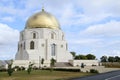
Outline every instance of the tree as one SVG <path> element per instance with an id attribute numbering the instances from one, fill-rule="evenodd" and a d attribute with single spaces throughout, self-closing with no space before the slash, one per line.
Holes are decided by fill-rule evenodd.
<path id="1" fill-rule="evenodd" d="M 99 59 L 101 59 L 101 62 L 107 62 L 108 58 L 107 60 L 107 56 L 103 56 Z"/>
<path id="2" fill-rule="evenodd" d="M 69 52 L 72 54 L 73 58 L 74 59 L 76 55 L 76 52 Z"/>
<path id="3" fill-rule="evenodd" d="M 30 62 L 29 61 L 29 65 L 27 71 L 29 75 L 31 73 L 32 67 L 34 64 Z"/>
<path id="4" fill-rule="evenodd" d="M 79 54 L 78 56 L 77 54 L 74 59 L 79 60 L 80 58 Z"/>
<path id="5" fill-rule="evenodd" d="M 108 57 L 108 62 L 114 62 L 115 60 L 115 58 L 111 56 Z"/>
<path id="6" fill-rule="evenodd" d="M 88 58 L 84 55 L 79 55 L 79 58 L 83 60 L 86 60 Z"/>
<path id="7" fill-rule="evenodd" d="M 80 60 L 80 59 L 84 60 L 88 60 L 87 59 L 86 55 L 78 55 L 74 57 L 76 58 L 74 59 Z"/>
<path id="8" fill-rule="evenodd" d="M 115 62 L 120 62 L 120 57 L 119 56 L 115 56 Z"/>
<path id="9" fill-rule="evenodd" d="M 44 63 L 44 61 L 43 57 L 41 61 L 42 67 Z"/>
<path id="10" fill-rule="evenodd" d="M 8 67 L 7 71 L 9 76 L 12 76 L 13 70 L 12 66 L 13 62 L 13 60 L 12 60 L 9 62 L 6 61 L 7 65 L 8 63 Z"/>
<path id="11" fill-rule="evenodd" d="M 51 61 L 51 66 L 54 67 L 56 60 L 52 58 Z"/>
<path id="12" fill-rule="evenodd" d="M 97 57 L 92 54 L 87 54 L 86 56 L 88 60 L 93 60 Z"/>
<path id="13" fill-rule="evenodd" d="M 51 71 L 50 69 L 51 73 L 53 70 L 53 68 L 55 64 L 56 60 L 52 58 L 51 61 L 50 65 L 51 67 Z"/>

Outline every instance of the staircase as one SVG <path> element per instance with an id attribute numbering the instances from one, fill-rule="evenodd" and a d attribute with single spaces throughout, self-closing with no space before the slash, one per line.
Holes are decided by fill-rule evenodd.
<path id="1" fill-rule="evenodd" d="M 72 65 L 70 63 L 66 62 L 57 62 L 56 64 L 55 62 L 55 67 L 72 67 Z"/>

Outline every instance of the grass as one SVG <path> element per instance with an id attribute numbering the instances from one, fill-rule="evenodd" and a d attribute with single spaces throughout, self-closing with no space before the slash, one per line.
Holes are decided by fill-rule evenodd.
<path id="1" fill-rule="evenodd" d="M 73 72 L 69 72 L 61 71 L 55 71 L 51 72 L 48 70 L 35 70 L 37 71 L 32 71 L 30 75 L 27 74 L 27 71 L 18 71 L 13 73 L 11 77 L 8 76 L 7 72 L 0 72 L 0 80 L 63 80 L 76 77 L 80 77 L 90 75 L 94 75 L 90 73 Z"/>

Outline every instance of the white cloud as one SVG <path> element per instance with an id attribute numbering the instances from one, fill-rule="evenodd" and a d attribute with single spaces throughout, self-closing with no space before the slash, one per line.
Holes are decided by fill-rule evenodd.
<path id="1" fill-rule="evenodd" d="M 16 44 L 17 40 L 18 42 L 19 35 L 19 31 L 14 29 L 13 29 L 7 25 L 5 24 L 0 23 L 0 44 L 5 45 Z"/>
<path id="2" fill-rule="evenodd" d="M 16 52 L 17 48 L 17 44 L 19 36 L 19 31 L 10 27 L 6 24 L 0 23 L 0 59 L 2 59 L 7 60 L 5 59 L 10 59 L 14 58 L 14 56 Z"/>
<path id="3" fill-rule="evenodd" d="M 6 60 L 13 59 L 14 55 L 13 54 L 9 54 L 5 53 L 7 54 L 4 53 L 0 53 L 0 61 L 1 59 Z"/>
<path id="4" fill-rule="evenodd" d="M 4 13 L 15 15 L 14 16 L 22 18 L 24 21 L 25 17 L 27 17 L 34 13 L 34 11 L 38 10 L 40 11 L 43 4 L 44 4 L 46 11 L 47 11 L 57 16 L 57 18 L 58 16 L 62 26 L 66 25 L 67 28 L 68 26 L 67 25 L 71 25 L 76 24 L 76 25 L 81 24 L 87 24 L 95 22 L 98 22 L 106 18 L 111 16 L 112 17 L 116 17 L 116 16 L 120 17 L 120 6 L 119 8 L 120 4 L 120 1 L 118 0 L 117 1 L 111 0 L 99 0 L 101 1 L 95 0 L 77 0 L 73 1 L 67 0 L 62 1 L 56 0 L 48 0 L 50 1 L 42 0 L 44 1 L 38 0 L 25 0 L 27 1 L 21 0 L 18 5 L 13 1 L 9 1 L 8 5 L 6 6 L 7 5 L 3 6 L 0 6 L 1 12 L 1 13 L 5 14 Z M 17 5 L 17 9 L 16 7 Z M 9 4 L 10 3 L 12 4 Z"/>
<path id="5" fill-rule="evenodd" d="M 96 0 L 80 0 L 78 3 L 80 6 L 81 4 L 85 12 L 85 14 L 92 16 L 92 15 L 95 16 L 93 15 L 98 15 L 102 13 L 110 13 L 115 15 L 118 14 L 120 14 L 120 10 L 119 12 L 120 6 L 120 1 L 119 0 L 113 1 L 115 0 L 98 0 L 100 1 Z M 118 16 L 120 16 L 120 15 L 116 15 Z"/>
<path id="6" fill-rule="evenodd" d="M 14 21 L 14 17 L 12 17 L 8 16 L 10 17 L 5 17 L 1 18 L 2 21 L 9 22 L 13 22 Z"/>
<path id="7" fill-rule="evenodd" d="M 120 36 L 120 22 L 116 21 L 110 21 L 110 22 L 103 24 L 99 24 L 90 26 L 82 32 L 80 33 L 84 34 L 97 36 L 101 35 L 102 36 Z"/>
<path id="8" fill-rule="evenodd" d="M 71 44 L 75 44 L 84 45 L 91 45 L 92 44 L 93 46 L 94 43 L 98 43 L 102 40 L 100 39 L 93 39 L 87 38 L 89 39 L 84 38 L 86 39 L 79 39 L 75 40 L 77 39 L 73 40 L 74 39 L 67 41 Z"/>
<path id="9" fill-rule="evenodd" d="M 71 26 L 69 25 L 74 25 L 74 24 L 78 25 L 83 24 L 88 24 L 92 23 L 101 22 L 103 20 L 104 20 L 109 17 L 120 17 L 119 13 L 120 14 L 119 8 L 120 10 L 120 1 L 116 0 L 118 1 L 110 0 L 99 0 L 101 1 L 95 0 L 75 0 L 74 2 L 72 1 L 67 1 L 69 0 L 65 1 L 59 2 L 59 5 L 58 3 L 57 5 L 58 1 L 54 1 L 54 4 L 52 5 L 49 4 L 49 6 L 48 4 L 49 8 L 47 8 L 51 10 L 51 13 L 53 9 L 57 9 L 53 12 L 54 14 L 57 13 L 57 15 L 61 15 L 59 19 L 60 19 L 61 24 L 66 26 L 67 27 Z M 56 5 L 58 6 L 54 8 L 54 5 Z M 58 8 L 60 9 L 58 11 L 57 7 Z M 67 4 L 67 5 L 64 4 L 68 3 Z M 62 15 L 61 13 L 62 11 Z"/>
<path id="10" fill-rule="evenodd" d="M 107 54 L 105 55 L 108 56 L 115 56 L 113 57 L 118 56 L 120 57 L 120 50 L 113 50 Z"/>

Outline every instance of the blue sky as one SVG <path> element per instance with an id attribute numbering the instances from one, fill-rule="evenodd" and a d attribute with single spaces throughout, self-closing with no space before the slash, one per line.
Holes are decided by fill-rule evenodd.
<path id="1" fill-rule="evenodd" d="M 44 5 L 45 10 L 50 13 L 54 15 L 58 20 L 64 33 L 65 33 L 67 42 L 68 42 L 69 51 L 73 51 L 77 53 L 78 54 L 88 54 L 90 53 L 96 55 L 98 59 L 103 55 L 112 56 L 120 56 L 120 0 L 61 0 L 13 0 L 0 0 L 0 49 L 0 61 L 1 59 L 3 60 L 10 59 L 14 58 L 17 51 L 17 43 L 19 39 L 19 32 L 23 30 L 25 26 L 26 20 L 32 15 L 37 12 L 41 11 L 42 5 Z"/>

